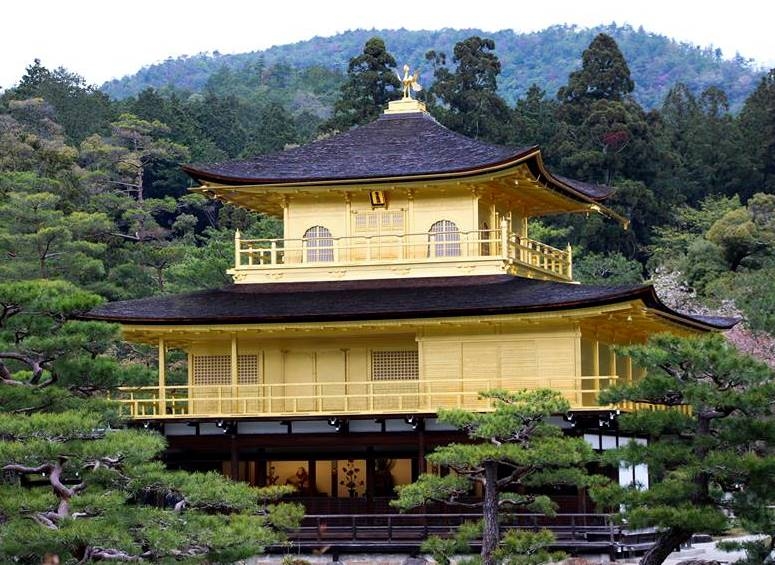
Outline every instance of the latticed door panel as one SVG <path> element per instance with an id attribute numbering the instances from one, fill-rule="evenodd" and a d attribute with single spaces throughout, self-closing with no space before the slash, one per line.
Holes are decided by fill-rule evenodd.
<path id="1" fill-rule="evenodd" d="M 376 410 L 411 410 L 420 408 L 419 390 L 419 373 L 418 352 L 410 350 L 393 350 L 391 351 L 372 351 L 371 360 L 371 377 L 374 397 L 372 406 Z"/>
<path id="2" fill-rule="evenodd" d="M 232 383 L 231 355 L 192 355 L 192 388 L 191 393 L 192 413 L 205 415 L 214 414 L 254 413 L 261 410 L 260 386 L 260 372 L 259 355 L 239 355 L 237 359 L 237 381 Z"/>

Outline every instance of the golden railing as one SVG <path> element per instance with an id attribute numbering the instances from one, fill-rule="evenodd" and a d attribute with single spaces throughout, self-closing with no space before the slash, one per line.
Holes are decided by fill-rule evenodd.
<path id="1" fill-rule="evenodd" d="M 469 410 L 486 411 L 492 408 L 489 400 L 479 398 L 479 392 L 494 388 L 504 388 L 512 390 L 545 387 L 558 391 L 568 400 L 574 410 L 599 408 L 598 399 L 599 392 L 615 383 L 619 377 L 618 376 L 546 377 L 526 380 L 487 379 L 407 380 L 343 381 L 252 384 L 248 385 L 193 385 L 134 387 L 123 387 L 116 398 L 126 407 L 131 418 L 173 419 L 231 417 L 243 418 L 252 417 L 270 418 L 304 416 L 436 413 L 439 408 L 460 408 Z"/>
<path id="2" fill-rule="evenodd" d="M 518 263 L 568 279 L 572 278 L 572 259 L 570 247 L 564 251 L 527 238 L 521 238 L 503 228 L 471 231 L 446 231 L 400 234 L 356 235 L 344 237 L 322 237 L 291 239 L 243 239 L 239 231 L 235 232 L 235 270 L 285 266 L 348 265 L 371 263 L 393 263 L 426 261 L 437 262 L 495 258 Z"/>
<path id="3" fill-rule="evenodd" d="M 556 274 L 568 279 L 572 279 L 572 251 L 570 245 L 563 251 L 543 243 L 526 238 L 522 238 L 513 234 L 509 237 L 508 250 L 508 256 L 518 262 L 536 268 Z"/>

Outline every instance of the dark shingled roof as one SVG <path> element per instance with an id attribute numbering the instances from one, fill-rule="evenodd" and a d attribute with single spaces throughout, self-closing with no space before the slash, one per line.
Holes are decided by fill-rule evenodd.
<path id="1" fill-rule="evenodd" d="M 428 114 L 420 112 L 384 114 L 375 121 L 334 136 L 292 149 L 242 160 L 235 160 L 205 165 L 184 165 L 183 169 L 195 179 L 235 185 L 254 184 L 277 184 L 368 179 L 473 173 L 484 168 L 495 168 L 508 166 L 516 160 L 533 154 L 527 161 L 536 176 L 538 172 L 538 147 L 512 148 L 494 145 L 460 135 L 439 124 Z M 590 200 L 599 200 L 611 195 L 613 188 L 548 175 L 543 171 L 544 181 L 567 191 L 568 187 Z"/>
<path id="2" fill-rule="evenodd" d="M 736 320 L 725 318 L 700 318 L 674 312 L 661 303 L 651 286 L 601 287 L 521 278 L 508 275 L 471 276 L 326 282 L 246 284 L 173 296 L 163 296 L 109 303 L 96 308 L 86 315 L 86 319 L 145 324 L 179 324 L 317 322 L 490 315 L 547 311 L 616 303 L 639 298 L 649 307 L 659 310 L 685 324 L 706 329 L 725 329 L 734 325 Z"/>

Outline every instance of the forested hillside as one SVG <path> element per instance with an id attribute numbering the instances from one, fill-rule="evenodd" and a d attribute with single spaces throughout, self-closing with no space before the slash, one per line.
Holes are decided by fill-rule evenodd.
<path id="1" fill-rule="evenodd" d="M 265 67 L 281 63 L 297 70 L 317 66 L 342 74 L 346 70 L 349 59 L 357 55 L 362 45 L 372 36 L 380 36 L 399 63 L 420 66 L 425 84 L 432 80 L 433 67 L 423 64 L 426 51 L 451 53 L 456 43 L 472 35 L 487 36 L 495 41 L 502 67 L 498 93 L 512 105 L 534 82 L 551 94 L 556 92 L 567 76 L 580 62 L 581 52 L 599 32 L 605 32 L 616 40 L 628 61 L 636 87 L 634 94 L 637 101 L 647 109 L 658 107 L 673 83 L 682 82 L 696 95 L 709 86 L 722 87 L 726 92 L 733 110 L 739 109 L 744 99 L 755 87 L 763 72 L 751 68 L 741 57 L 726 61 L 719 50 L 679 43 L 664 36 L 613 24 L 589 29 L 572 26 L 555 26 L 535 33 L 516 33 L 510 29 L 488 34 L 476 29 L 446 29 L 431 31 L 385 30 L 353 30 L 331 37 L 316 37 L 307 41 L 273 47 L 263 51 L 232 55 L 202 54 L 172 59 L 143 68 L 137 74 L 104 84 L 101 89 L 113 98 L 121 98 L 136 95 L 146 88 L 172 88 L 198 92 L 206 87 L 212 76 L 220 72 L 228 75 L 233 82 L 240 84 L 255 80 L 256 66 Z M 736 54 L 724 53 L 729 58 Z"/>

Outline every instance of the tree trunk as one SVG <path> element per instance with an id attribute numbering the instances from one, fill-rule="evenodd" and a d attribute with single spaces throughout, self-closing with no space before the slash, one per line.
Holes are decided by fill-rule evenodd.
<path id="1" fill-rule="evenodd" d="M 499 540 L 498 507 L 497 476 L 497 463 L 493 461 L 488 461 L 484 463 L 485 475 L 484 490 L 483 513 L 483 524 L 482 545 L 481 554 L 483 565 L 495 565 L 495 559 L 493 554 L 497 547 Z"/>
<path id="2" fill-rule="evenodd" d="M 668 555 L 679 548 L 681 544 L 689 540 L 691 536 L 691 532 L 673 528 L 664 531 L 659 535 L 655 544 L 652 548 L 648 550 L 641 560 L 639 565 L 660 565 L 664 562 Z"/>

